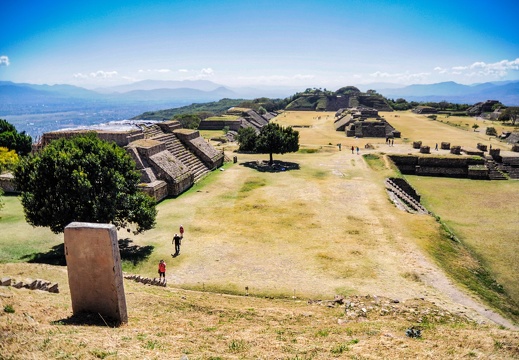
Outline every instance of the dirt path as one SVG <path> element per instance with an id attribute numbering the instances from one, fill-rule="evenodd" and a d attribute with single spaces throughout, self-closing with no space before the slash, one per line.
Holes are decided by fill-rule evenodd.
<path id="1" fill-rule="evenodd" d="M 299 164 L 301 169 L 274 173 L 260 172 L 245 166 L 248 161 L 264 160 L 266 156 L 238 154 L 238 163 L 220 172 L 216 179 L 199 190 L 161 203 L 157 222 L 159 226 L 143 235 L 142 243 L 155 245 L 157 259 L 164 257 L 168 259 L 168 282 L 171 286 L 246 294 L 246 287 L 251 295 L 296 296 L 300 298 L 331 298 L 336 294 L 373 294 L 398 299 L 423 298 L 436 303 L 450 311 L 461 313 L 479 322 L 490 320 L 506 327 L 514 328 L 510 322 L 489 310 L 451 283 L 443 272 L 422 254 L 406 227 L 412 226 L 388 200 L 383 183 L 383 176 L 370 169 L 361 156 L 351 152 L 350 147 L 359 145 L 361 154 L 366 152 L 363 140 L 346 139 L 331 126 L 332 118 L 316 123 L 315 128 L 300 128 L 301 141 L 306 147 L 318 149 L 318 153 L 276 155 L 277 159 Z M 184 225 L 186 232 L 180 257 L 170 259 L 172 232 L 176 232 L 180 223 Z M 297 121 L 304 125 L 316 120 L 303 118 L 312 114 L 297 113 Z M 404 152 L 410 148 L 406 145 L 397 143 L 394 150 Z M 419 281 L 408 275 L 418 272 Z M 334 144 L 343 143 L 342 152 Z"/>

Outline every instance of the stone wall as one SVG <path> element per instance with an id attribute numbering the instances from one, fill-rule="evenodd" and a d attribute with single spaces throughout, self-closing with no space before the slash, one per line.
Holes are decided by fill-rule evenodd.
<path id="1" fill-rule="evenodd" d="M 10 173 L 5 173 L 0 175 L 0 189 L 1 189 L 6 193 L 17 193 L 14 175 Z"/>
<path id="2" fill-rule="evenodd" d="M 91 131 L 83 129 L 82 130 L 60 131 L 49 132 L 42 135 L 41 142 L 40 146 L 44 146 L 48 145 L 51 141 L 62 138 L 70 138 L 76 136 L 85 134 L 91 132 L 95 132 L 99 138 L 105 141 L 114 142 L 119 146 L 123 147 L 127 145 L 132 141 L 144 138 L 144 136 L 140 130 L 124 131 Z"/>
<path id="3" fill-rule="evenodd" d="M 473 157 L 441 157 L 410 155 L 389 155 L 389 157 L 395 164 L 403 174 L 407 174 L 427 176 L 458 177 L 468 177 L 469 173 L 469 166 L 474 165 L 485 165 L 485 162 L 483 158 Z"/>
<path id="4" fill-rule="evenodd" d="M 346 131 L 346 136 L 367 137 L 383 138 L 388 137 L 400 137 L 400 132 L 396 131 L 388 122 L 384 120 L 372 121 L 363 120 L 359 120 L 354 122 L 347 126 Z"/>
<path id="5" fill-rule="evenodd" d="M 408 195 L 414 199 L 415 199 L 419 204 L 421 199 L 421 195 L 418 193 L 416 191 L 405 179 L 401 178 L 390 178 L 390 180 L 394 183 Z"/>
<path id="6" fill-rule="evenodd" d="M 238 131 L 241 127 L 241 121 L 245 119 L 243 119 L 241 120 L 224 121 L 212 120 L 205 120 L 201 121 L 199 126 L 198 129 L 201 130 L 222 130 L 226 127 L 229 127 L 229 130 Z"/>

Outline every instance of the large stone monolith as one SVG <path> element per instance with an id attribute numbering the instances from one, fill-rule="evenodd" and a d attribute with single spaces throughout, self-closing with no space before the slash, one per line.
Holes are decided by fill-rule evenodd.
<path id="1" fill-rule="evenodd" d="M 64 233 L 64 243 L 72 305 L 74 315 L 84 312 L 98 313 L 102 316 L 108 317 L 119 323 L 127 323 L 128 320 L 121 265 L 116 229 L 114 225 L 90 223 L 73 222 L 66 227 Z"/>

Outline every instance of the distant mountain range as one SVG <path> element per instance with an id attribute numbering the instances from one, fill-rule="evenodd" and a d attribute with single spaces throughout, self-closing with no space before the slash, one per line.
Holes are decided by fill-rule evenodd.
<path id="1" fill-rule="evenodd" d="M 287 86 L 265 87 L 229 87 L 206 80 L 190 81 L 161 81 L 147 80 L 126 85 L 91 90 L 66 84 L 50 85 L 41 85 L 0 81 L 0 117 L 9 121 L 20 131 L 26 131 L 33 137 L 41 135 L 43 132 L 57 130 L 65 127 L 97 124 L 133 118 L 145 112 L 176 108 L 189 105 L 218 101 L 224 98 L 237 99 L 251 99 L 263 97 L 274 98 L 286 98 L 304 90 Z M 489 100 L 497 100 L 509 106 L 519 106 L 519 81 L 507 81 L 468 85 L 451 82 L 423 85 L 414 85 L 399 87 L 395 84 L 386 83 L 359 85 L 359 89 L 365 90 L 372 89 L 387 98 L 403 98 L 409 101 L 440 101 L 445 100 L 450 102 L 472 104 Z"/>
<path id="2" fill-rule="evenodd" d="M 433 84 L 421 85 L 412 85 L 400 88 L 381 88 L 375 90 L 387 98 L 403 98 L 409 101 L 440 101 L 444 100 L 455 103 L 463 103 L 472 104 L 488 100 L 497 100 L 508 106 L 519 106 L 519 81 L 505 81 L 503 82 L 492 82 L 469 85 L 464 85 L 453 82 L 445 82 Z"/>
<path id="3" fill-rule="evenodd" d="M 246 87 L 236 88 L 228 87 L 206 80 L 186 81 L 168 81 L 146 80 L 130 84 L 92 90 L 70 85 L 40 85 L 0 81 L 0 114 L 5 111 L 7 104 L 12 111 L 12 106 L 30 104 L 63 105 L 81 102 L 89 102 L 120 103 L 130 102 L 155 103 L 182 103 L 216 101 L 225 98 L 256 98 L 261 97 L 284 98 L 302 90 L 291 87 Z M 404 98 L 409 101 L 438 101 L 445 100 L 450 102 L 471 104 L 487 100 L 498 100 L 508 106 L 519 105 L 519 81 L 505 81 L 466 85 L 450 82 L 422 85 L 411 85 L 397 88 L 395 84 L 384 83 L 358 86 L 362 90 L 373 89 L 387 98 Z"/>

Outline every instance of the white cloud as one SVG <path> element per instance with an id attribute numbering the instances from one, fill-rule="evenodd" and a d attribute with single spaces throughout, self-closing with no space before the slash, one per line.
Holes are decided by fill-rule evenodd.
<path id="1" fill-rule="evenodd" d="M 10 64 L 8 56 L 3 55 L 1 56 L 0 57 L 0 66 L 9 66 Z"/>
<path id="2" fill-rule="evenodd" d="M 203 76 L 211 76 L 215 73 L 214 72 L 212 68 L 204 68 L 200 71 L 200 75 Z"/>
<path id="3" fill-rule="evenodd" d="M 190 71 L 186 69 L 179 69 L 178 72 L 182 73 L 186 73 Z"/>
<path id="4" fill-rule="evenodd" d="M 453 66 L 449 69 L 445 69 L 437 66 L 434 70 L 439 72 L 441 74 L 462 75 L 472 78 L 481 77 L 479 78 L 492 77 L 505 77 L 511 71 L 515 71 L 519 70 L 519 58 L 511 61 L 507 60 L 503 60 L 493 63 L 487 63 L 482 61 L 478 61 L 468 65 Z"/>
<path id="5" fill-rule="evenodd" d="M 238 77 L 239 80 L 243 80 L 249 82 L 264 84 L 288 83 L 293 80 L 297 81 L 298 80 L 306 80 L 313 79 L 316 77 L 313 75 L 296 74 L 296 75 L 291 76 L 279 75 L 257 76 L 245 77 L 247 76 Z"/>
<path id="6" fill-rule="evenodd" d="M 147 70 L 141 69 L 137 71 L 140 73 L 168 73 L 172 71 L 169 69 L 163 68 L 161 69 L 145 69 Z"/>
<path id="7" fill-rule="evenodd" d="M 74 76 L 73 77 L 77 79 L 87 79 L 88 77 L 89 76 L 81 73 L 76 73 L 72 75 Z"/>
<path id="8" fill-rule="evenodd" d="M 429 77 L 430 73 L 426 72 L 418 73 L 411 73 L 407 72 L 403 73 L 390 73 L 377 71 L 368 75 L 371 77 L 383 79 L 390 79 L 394 81 L 405 83 L 406 82 L 419 82 L 423 81 Z"/>
<path id="9" fill-rule="evenodd" d="M 119 74 L 118 73 L 117 71 L 106 71 L 98 70 L 100 71 L 93 72 L 89 74 L 91 78 L 101 78 L 103 79 L 115 77 Z"/>

